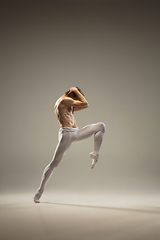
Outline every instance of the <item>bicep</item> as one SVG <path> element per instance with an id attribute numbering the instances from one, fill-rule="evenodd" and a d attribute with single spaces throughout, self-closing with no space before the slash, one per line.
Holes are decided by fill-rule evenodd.
<path id="1" fill-rule="evenodd" d="M 63 103 L 68 106 L 71 106 L 75 108 L 77 107 L 81 107 L 80 108 L 85 106 L 86 104 L 78 100 L 75 100 L 71 98 L 67 97 L 64 99 L 63 98 Z"/>
<path id="2" fill-rule="evenodd" d="M 74 100 L 72 104 L 73 107 L 78 108 L 83 108 L 87 106 L 87 104 L 83 102 L 76 100 Z"/>
<path id="3" fill-rule="evenodd" d="M 63 99 L 61 103 L 62 103 L 68 106 L 72 106 L 73 102 L 73 99 L 69 97 L 67 97 Z"/>

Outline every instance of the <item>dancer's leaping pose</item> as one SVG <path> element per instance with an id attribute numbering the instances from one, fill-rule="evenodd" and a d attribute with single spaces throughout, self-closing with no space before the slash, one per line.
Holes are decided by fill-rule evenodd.
<path id="1" fill-rule="evenodd" d="M 94 135 L 94 150 L 89 154 L 92 160 L 91 169 L 94 168 L 98 160 L 100 149 L 102 143 L 103 137 L 105 130 L 105 124 L 101 122 L 95 124 L 91 124 L 86 126 L 81 129 L 78 128 L 74 117 L 74 111 L 78 111 L 86 108 L 89 106 L 81 90 L 77 87 L 71 87 L 66 93 L 59 98 L 55 104 L 55 113 L 57 118 L 60 125 L 59 134 L 59 141 L 57 146 L 52 160 L 46 168 L 45 168 L 40 185 L 34 197 L 34 202 L 39 204 L 39 200 L 44 190 L 45 185 L 51 175 L 53 171 L 59 164 L 63 156 L 67 150 L 73 142 L 77 142 L 85 139 L 93 135 Z"/>

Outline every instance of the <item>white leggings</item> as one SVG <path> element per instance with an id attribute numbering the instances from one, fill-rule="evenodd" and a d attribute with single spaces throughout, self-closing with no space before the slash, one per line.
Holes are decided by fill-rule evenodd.
<path id="1" fill-rule="evenodd" d="M 43 193 L 45 184 L 48 180 L 53 172 L 53 170 L 57 167 L 61 160 L 63 156 L 66 152 L 67 150 L 73 142 L 77 142 L 85 139 L 93 135 L 94 133 L 94 153 L 99 156 L 100 148 L 102 143 L 103 137 L 103 135 L 105 131 L 105 124 L 101 122 L 100 123 L 92 124 L 86 126 L 81 129 L 76 128 L 64 127 L 59 129 L 59 141 L 55 150 L 52 161 L 49 164 L 44 170 L 40 186 L 37 190 L 41 193 Z"/>

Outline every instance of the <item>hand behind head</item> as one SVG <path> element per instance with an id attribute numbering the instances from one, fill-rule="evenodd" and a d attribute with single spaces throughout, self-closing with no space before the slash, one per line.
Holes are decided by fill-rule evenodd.
<path id="1" fill-rule="evenodd" d="M 73 92 L 77 91 L 77 88 L 76 87 L 72 87 L 69 89 L 72 93 Z"/>

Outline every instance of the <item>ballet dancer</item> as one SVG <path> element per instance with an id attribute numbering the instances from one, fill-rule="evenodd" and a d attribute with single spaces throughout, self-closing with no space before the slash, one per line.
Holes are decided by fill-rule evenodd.
<path id="1" fill-rule="evenodd" d="M 53 172 L 53 170 L 57 167 L 65 153 L 73 142 L 77 142 L 86 139 L 94 134 L 94 150 L 90 153 L 91 161 L 91 169 L 93 169 L 98 161 L 100 150 L 101 145 L 103 140 L 103 136 L 105 131 L 105 124 L 101 122 L 93 124 L 88 125 L 80 129 L 77 126 L 76 121 L 74 115 L 74 111 L 82 110 L 88 107 L 89 105 L 87 101 L 84 96 L 83 92 L 77 87 L 72 87 L 56 101 L 55 106 L 55 114 L 60 125 L 59 134 L 59 141 L 55 150 L 52 160 L 49 164 L 44 170 L 41 182 L 39 187 L 34 197 L 34 203 L 40 203 L 40 198 L 44 190 L 45 185 L 48 180 Z"/>

